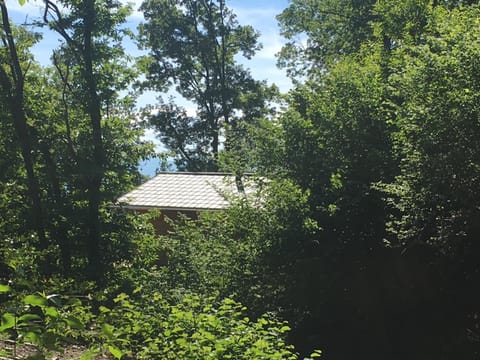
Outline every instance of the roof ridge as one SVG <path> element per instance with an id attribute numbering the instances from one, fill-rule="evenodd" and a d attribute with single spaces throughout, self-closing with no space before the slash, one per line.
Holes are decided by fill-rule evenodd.
<path id="1" fill-rule="evenodd" d="M 232 173 L 222 172 L 185 172 L 181 171 L 177 172 L 171 171 L 160 171 L 154 176 L 159 175 L 213 175 L 211 176 L 216 175 L 222 176 L 233 175 Z"/>

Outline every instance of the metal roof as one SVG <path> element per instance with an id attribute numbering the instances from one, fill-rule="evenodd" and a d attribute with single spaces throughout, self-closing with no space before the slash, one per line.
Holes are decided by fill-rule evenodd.
<path id="1" fill-rule="evenodd" d="M 120 197 L 116 202 L 127 208 L 140 209 L 147 209 L 154 208 L 166 210 L 219 210 L 227 208 L 229 204 L 225 198 L 225 194 L 240 194 L 235 183 L 235 177 L 231 175 L 219 173 L 197 173 L 175 172 L 166 172 L 158 174 L 154 177 L 130 192 Z"/>

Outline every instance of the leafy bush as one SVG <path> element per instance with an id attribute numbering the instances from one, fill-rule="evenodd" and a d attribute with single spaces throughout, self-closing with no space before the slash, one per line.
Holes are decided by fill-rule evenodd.
<path id="1" fill-rule="evenodd" d="M 115 299 L 116 305 L 111 309 L 102 306 L 99 321 L 102 325 L 102 341 L 107 344 L 109 350 L 118 359 L 133 356 L 138 359 L 150 359 L 154 358 L 173 359 L 298 359 L 292 346 L 285 343 L 284 336 L 290 329 L 286 323 L 276 320 L 272 315 L 264 315 L 254 322 L 245 316 L 246 307 L 228 298 L 220 301 L 210 298 L 202 298 L 197 295 L 185 295 L 176 305 L 169 305 L 165 298 L 156 292 L 150 299 L 149 303 L 135 301 L 126 294 L 121 294 Z"/>
<path id="2" fill-rule="evenodd" d="M 102 349 L 107 350 L 117 359 L 234 359 L 298 359 L 293 347 L 285 342 L 285 335 L 290 329 L 286 323 L 278 320 L 271 314 L 264 315 L 254 321 L 245 316 L 246 308 L 237 302 L 227 298 L 220 301 L 191 294 L 183 295 L 173 304 L 174 298 L 168 299 L 157 292 L 152 295 L 142 294 L 139 288 L 130 296 L 124 293 L 117 295 L 111 307 L 101 306 L 95 311 L 77 299 L 55 295 L 35 294 L 24 296 L 18 306 L 11 307 L 1 315 L 0 333 L 20 343 L 28 342 L 37 345 L 42 352 L 57 350 L 73 342 L 86 344 L 91 350 L 84 355 L 85 360 Z M 11 287 L 3 285 L 0 288 L 1 293 L 11 293 Z M 319 356 L 319 351 L 312 356 Z"/>
<path id="3" fill-rule="evenodd" d="M 197 293 L 210 295 L 218 294 L 220 298 L 230 297 L 239 300 L 249 308 L 249 312 L 258 316 L 267 311 L 277 312 L 285 309 L 286 295 L 291 294 L 297 296 L 298 292 L 292 290 L 291 286 L 296 286 L 298 281 L 290 281 L 292 274 L 298 274 L 298 261 L 308 253 L 312 237 L 317 229 L 316 223 L 308 217 L 306 203 L 309 196 L 289 181 L 270 181 L 267 186 L 258 184 L 258 193 L 247 199 L 234 200 L 229 208 L 220 212 L 206 212 L 201 214 L 198 220 L 185 219 L 175 224 L 173 232 L 159 241 L 169 254 L 168 265 L 159 269 L 158 275 L 168 289 L 177 290 L 181 288 Z"/>
<path id="4" fill-rule="evenodd" d="M 15 298 L 16 300 L 8 302 L 9 305 L 5 306 L 2 312 L 0 326 L 0 334 L 16 343 L 30 343 L 36 345 L 41 353 L 60 349 L 65 343 L 85 341 L 87 333 L 87 326 L 93 317 L 89 306 L 84 305 L 77 297 L 62 297 L 56 294 L 48 295 L 41 293 L 37 293 Z M 10 286 L 0 284 L 0 293 L 6 293 L 13 296 Z"/>

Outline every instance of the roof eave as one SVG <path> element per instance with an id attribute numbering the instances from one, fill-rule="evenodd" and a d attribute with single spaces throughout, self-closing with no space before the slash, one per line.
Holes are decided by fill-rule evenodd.
<path id="1" fill-rule="evenodd" d="M 227 209 L 227 207 L 219 208 L 206 208 L 208 207 L 200 208 L 196 208 L 174 207 L 167 207 L 169 206 L 162 207 L 143 205 L 120 204 L 117 204 L 113 206 L 117 208 L 118 208 L 134 210 L 143 210 L 150 211 L 148 210 L 170 211 L 180 211 L 178 212 L 185 211 L 195 212 L 206 211 L 221 211 Z"/>

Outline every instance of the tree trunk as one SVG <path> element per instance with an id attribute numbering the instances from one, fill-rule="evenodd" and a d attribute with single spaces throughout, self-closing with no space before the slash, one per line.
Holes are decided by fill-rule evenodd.
<path id="1" fill-rule="evenodd" d="M 33 128 L 30 132 L 35 135 L 34 137 L 39 145 L 39 148 L 43 156 L 45 164 L 45 168 L 50 190 L 49 190 L 53 208 L 50 212 L 51 221 L 50 221 L 49 225 L 51 236 L 51 241 L 59 245 L 61 256 L 62 267 L 65 274 L 70 274 L 71 268 L 71 246 L 67 232 L 65 221 L 60 214 L 64 214 L 66 209 L 64 196 L 62 194 L 61 187 L 56 165 L 51 156 L 49 144 L 44 141 L 38 141 L 38 135 Z"/>
<path id="2" fill-rule="evenodd" d="M 13 83 L 2 67 L 0 71 L 1 83 L 3 88 L 7 96 L 16 134 L 20 143 L 25 169 L 27 173 L 28 193 L 31 203 L 31 213 L 32 223 L 39 240 L 39 249 L 46 249 L 48 245 L 44 225 L 44 213 L 41 202 L 40 195 L 40 187 L 34 171 L 33 147 L 30 134 L 29 134 L 24 104 L 24 77 L 19 60 L 15 42 L 14 42 L 6 5 L 4 0 L 0 0 L 0 6 L 2 17 L 3 30 L 6 35 L 6 42 L 9 49 L 10 61 L 10 65 Z"/>
<path id="3" fill-rule="evenodd" d="M 57 6 L 49 0 L 45 0 L 45 8 L 44 21 L 49 23 L 64 39 L 74 52 L 82 70 L 81 74 L 84 87 L 84 99 L 85 108 L 90 120 L 92 154 L 88 160 L 89 166 L 89 172 L 83 176 L 85 181 L 87 194 L 87 238 L 86 242 L 88 263 L 87 276 L 92 280 L 97 281 L 101 279 L 103 272 L 101 257 L 101 244 L 102 236 L 100 216 L 100 207 L 102 198 L 101 187 L 104 174 L 104 153 L 101 122 L 102 118 L 101 103 L 98 93 L 98 88 L 94 70 L 94 60 L 93 32 L 96 21 L 95 0 L 86 0 L 78 4 L 82 18 L 83 34 L 80 41 L 72 38 L 64 27 L 60 12 Z M 56 20 L 52 22 L 48 20 L 48 14 Z"/>
<path id="4" fill-rule="evenodd" d="M 83 55 L 84 61 L 84 76 L 86 83 L 86 93 L 88 110 L 92 131 L 92 140 L 93 152 L 91 162 L 91 172 L 88 182 L 88 216 L 89 226 L 87 247 L 88 245 L 89 277 L 93 280 L 98 280 L 103 272 L 100 253 L 101 247 L 100 210 L 101 198 L 101 193 L 100 188 L 104 173 L 104 154 L 101 123 L 101 103 L 97 91 L 97 85 L 93 69 L 93 40 L 92 32 L 95 22 L 95 0 L 87 0 L 84 4 L 84 51 Z"/>

